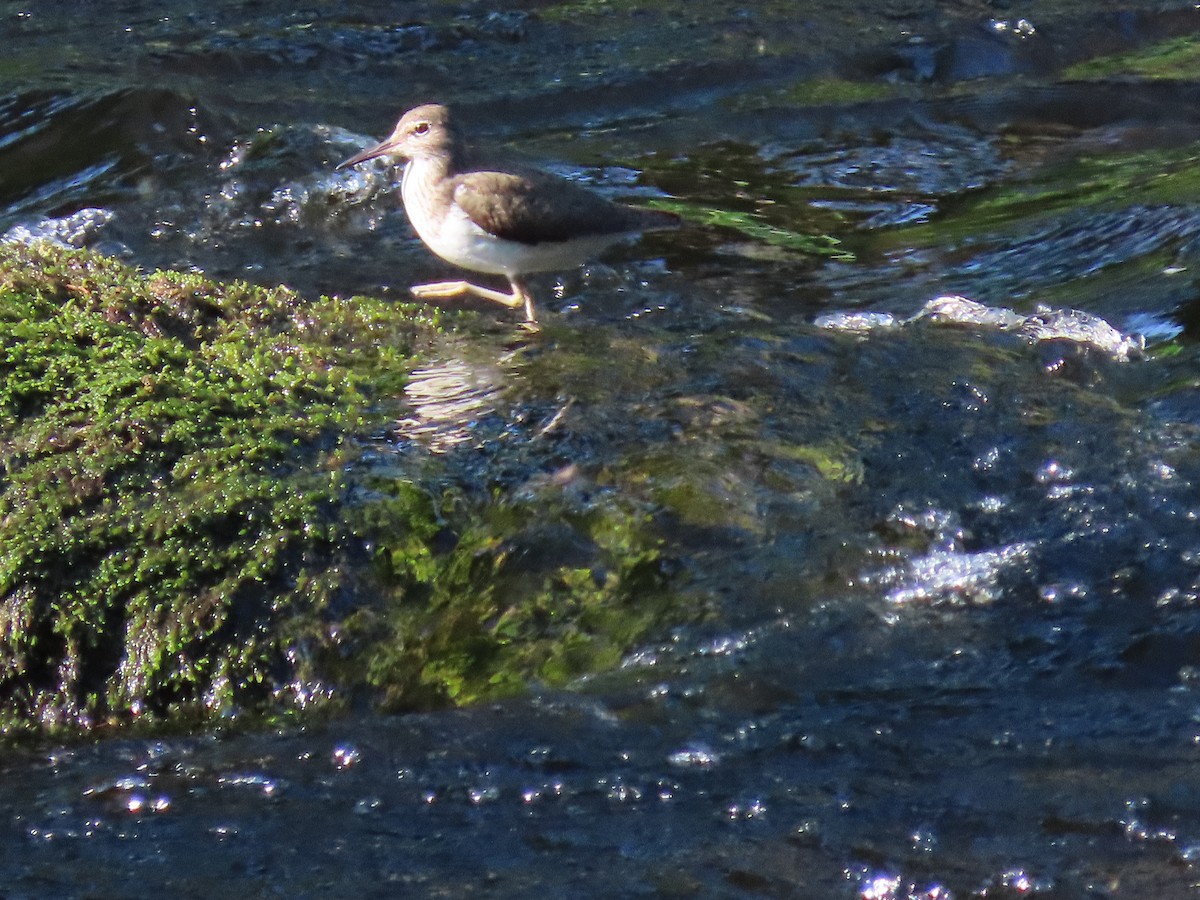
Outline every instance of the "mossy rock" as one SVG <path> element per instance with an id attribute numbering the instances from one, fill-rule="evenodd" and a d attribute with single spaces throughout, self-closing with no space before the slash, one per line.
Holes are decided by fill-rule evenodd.
<path id="1" fill-rule="evenodd" d="M 649 514 L 604 491 L 583 499 L 549 489 L 537 496 L 499 500 L 477 511 L 461 533 L 453 535 L 454 550 L 435 556 L 426 549 L 437 541 L 392 540 L 375 559 L 378 582 L 388 599 L 385 608 L 371 607 L 368 615 L 379 617 L 380 639 L 373 641 L 361 678 L 382 691 L 381 700 L 392 709 L 464 703 L 522 692 L 530 682 L 559 687 L 589 674 L 614 668 L 626 650 L 650 632 L 684 613 L 680 596 L 670 590 L 673 568 Z M 412 518 L 379 501 L 370 512 L 392 520 Z M 392 501 L 404 509 L 412 504 L 411 489 L 398 492 Z"/>
<path id="2" fill-rule="evenodd" d="M 673 615 L 659 540 L 647 515 L 611 497 L 576 502 L 554 497 L 464 499 L 429 475 L 422 484 L 377 472 L 361 460 L 361 440 L 394 409 L 416 348 L 439 324 L 409 308 L 366 298 L 306 300 L 288 289 L 216 283 L 193 274 L 138 271 L 101 255 L 44 245 L 0 247 L 0 725 L 10 732 L 142 722 L 179 724 L 245 710 L 285 711 L 319 698 L 365 697 L 393 708 L 420 708 L 522 690 L 531 678 L 555 683 L 611 666 L 631 643 Z M 533 575 L 514 562 L 514 551 L 533 529 L 559 529 L 580 552 L 544 561 Z"/>

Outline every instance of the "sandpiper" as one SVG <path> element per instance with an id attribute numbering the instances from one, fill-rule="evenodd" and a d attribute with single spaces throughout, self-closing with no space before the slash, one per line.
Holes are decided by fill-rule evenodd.
<path id="1" fill-rule="evenodd" d="M 614 203 L 572 183 L 543 172 L 507 167 L 474 166 L 447 106 L 428 103 L 405 112 L 388 138 L 338 164 L 338 170 L 384 155 L 407 159 L 402 180 L 401 193 L 406 212 L 419 237 L 439 257 L 463 269 L 508 277 L 511 294 L 461 280 L 412 286 L 412 294 L 419 298 L 448 298 L 469 294 L 515 308 L 523 306 L 527 322 L 536 323 L 534 303 L 523 277 L 529 274 L 577 267 L 613 243 L 647 231 L 677 227 L 679 217 L 667 212 L 634 208 Z"/>

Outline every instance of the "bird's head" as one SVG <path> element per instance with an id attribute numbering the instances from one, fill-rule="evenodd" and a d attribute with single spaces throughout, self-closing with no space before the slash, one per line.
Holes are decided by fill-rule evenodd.
<path id="1" fill-rule="evenodd" d="M 339 164 L 336 168 L 340 170 L 380 156 L 388 155 L 410 160 L 443 155 L 454 148 L 456 140 L 449 111 L 444 105 L 427 104 L 410 109 L 400 119 L 391 134 L 383 141 L 356 154 Z"/>

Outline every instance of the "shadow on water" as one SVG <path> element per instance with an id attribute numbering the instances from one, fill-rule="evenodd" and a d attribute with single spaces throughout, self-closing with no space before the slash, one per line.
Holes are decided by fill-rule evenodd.
<path id="1" fill-rule="evenodd" d="M 392 195 L 399 173 L 384 165 L 335 174 L 332 164 L 388 130 L 403 105 L 421 99 L 457 100 L 493 139 L 618 198 L 676 207 L 690 227 L 622 249 L 586 269 L 536 281 L 546 318 L 541 335 L 521 336 L 501 311 L 474 306 L 482 329 L 450 337 L 408 383 L 402 414 L 368 457 L 385 475 L 438 457 L 452 486 L 481 504 L 551 485 L 565 496 L 613 495 L 651 513 L 682 590 L 703 614 L 633 650 L 614 671 L 515 700 L 439 714 L 352 717 L 274 732 L 124 740 L 5 752 L 0 870 L 14 896 L 210 896 L 212 892 L 469 896 L 570 895 L 954 897 L 1185 896 L 1200 875 L 1200 780 L 1195 765 L 1197 668 L 1200 664 L 1200 469 L 1195 334 L 1200 218 L 1195 78 L 1094 75 L 1067 66 L 1197 33 L 1196 10 L 1066 3 L 1030 24 L 995 4 L 892 3 L 875 12 L 841 4 L 671 5 L 528 3 L 516 12 L 453 4 L 366 4 L 351 15 L 226 2 L 203 14 L 135 3 L 65 19 L 0 3 L 24 42 L 8 53 L 14 88 L 0 104 L 0 225 L 7 228 L 98 206 L 78 240 L 136 261 L 331 293 L 395 296 L 447 270 L 412 238 Z M 1148 354 L 1125 360 L 1073 338 L 1035 339 L 1017 327 L 911 319 L 931 297 L 954 292 L 1028 318 L 1042 305 L 1082 309 L 1151 339 Z M 827 313 L 887 316 L 895 328 L 820 327 Z M 98 53 L 64 33 L 90 26 Z"/>

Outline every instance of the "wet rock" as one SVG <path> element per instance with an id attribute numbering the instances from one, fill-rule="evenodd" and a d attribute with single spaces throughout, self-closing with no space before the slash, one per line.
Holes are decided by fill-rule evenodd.
<path id="1" fill-rule="evenodd" d="M 1104 352 L 1116 360 L 1125 361 L 1133 357 L 1141 355 L 1144 350 L 1144 339 L 1139 335 L 1124 335 L 1103 318 L 1077 310 L 1055 310 L 1040 306 L 1035 314 L 1025 318 L 1018 328 L 1021 333 L 1035 341 L 1063 340 L 1078 344 L 1091 346 Z"/>
<path id="2" fill-rule="evenodd" d="M 835 312 L 818 316 L 814 323 L 817 327 L 852 334 L 866 334 L 873 331 L 890 329 L 898 327 L 901 322 L 893 314 L 878 312 Z"/>
<path id="3" fill-rule="evenodd" d="M 1024 316 L 1010 309 L 988 306 L 958 295 L 948 295 L 932 299 L 915 315 L 907 319 L 898 319 L 891 314 L 863 312 L 824 314 L 813 322 L 818 327 L 849 334 L 865 334 L 874 331 L 888 330 L 923 321 L 939 324 L 994 328 L 1019 333 L 1033 342 L 1063 341 L 1101 351 L 1116 361 L 1127 361 L 1144 353 L 1145 340 L 1141 335 L 1125 335 L 1101 317 L 1078 310 L 1049 308 L 1040 305 L 1032 315 Z"/>
<path id="4" fill-rule="evenodd" d="M 21 243 L 26 244 L 44 240 L 62 246 L 80 248 L 93 244 L 101 230 L 113 219 L 114 215 L 111 211 L 99 208 L 86 208 L 64 217 L 43 219 L 35 224 L 15 226 L 0 236 L 0 243 Z"/>
<path id="5" fill-rule="evenodd" d="M 914 321 L 922 318 L 939 323 L 965 325 L 979 325 L 1000 328 L 1015 328 L 1024 321 L 1023 317 L 1011 310 L 986 306 L 961 296 L 951 295 L 936 298 L 928 302 L 918 314 L 908 321 Z"/>

